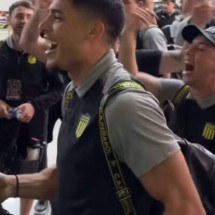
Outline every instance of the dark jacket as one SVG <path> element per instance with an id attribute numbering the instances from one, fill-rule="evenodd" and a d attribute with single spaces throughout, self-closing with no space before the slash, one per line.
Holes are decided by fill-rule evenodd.
<path id="1" fill-rule="evenodd" d="M 0 99 L 13 107 L 19 106 L 21 104 L 29 102 L 35 107 L 35 115 L 29 123 L 22 123 L 15 119 L 12 120 L 0 119 L 0 145 L 2 148 L 4 144 L 8 144 L 12 138 L 17 140 L 17 145 L 20 146 L 18 142 L 22 143 L 21 151 L 31 136 L 36 137 L 42 141 L 46 140 L 48 116 L 48 109 L 62 98 L 64 87 L 63 81 L 61 75 L 55 72 L 47 71 L 44 64 L 38 61 L 32 56 L 27 53 L 15 50 L 9 47 L 6 42 L 2 42 L 0 49 Z M 14 94 L 18 94 L 17 98 L 12 98 Z"/>

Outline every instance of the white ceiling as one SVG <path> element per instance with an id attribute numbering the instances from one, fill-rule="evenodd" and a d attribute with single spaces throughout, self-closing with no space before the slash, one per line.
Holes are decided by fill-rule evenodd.
<path id="1" fill-rule="evenodd" d="M 18 0 L 0 0 L 0 10 L 3 11 L 8 11 L 9 6 L 14 2 Z"/>

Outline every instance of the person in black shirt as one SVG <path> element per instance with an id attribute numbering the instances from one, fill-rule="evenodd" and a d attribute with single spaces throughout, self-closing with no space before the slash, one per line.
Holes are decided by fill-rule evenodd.
<path id="1" fill-rule="evenodd" d="M 1 43 L 0 52 L 0 118 L 0 129 L 1 155 L 7 154 L 15 159 L 26 160 L 28 156 L 27 148 L 32 141 L 38 141 L 41 146 L 47 141 L 47 132 L 48 112 L 50 107 L 60 101 L 64 88 L 62 78 L 59 74 L 47 70 L 44 63 L 40 62 L 33 56 L 23 51 L 22 46 L 20 46 L 19 42 L 22 30 L 34 11 L 32 4 L 28 1 L 22 0 L 24 1 L 18 1 L 12 4 L 9 9 L 9 21 L 13 30 L 13 34 Z M 18 161 L 10 165 L 10 173 L 13 174 L 22 172 L 24 173 L 37 172 L 42 169 L 37 165 L 35 168 L 31 167 L 26 169 L 22 168 L 18 169 Z M 28 215 L 31 208 L 31 200 L 22 200 L 21 204 L 20 215 Z M 44 146 L 41 163 L 44 169 L 46 166 L 46 147 Z M 19 114 L 15 117 L 10 115 L 13 108 L 15 108 Z M 11 148 L 15 149 L 14 153 L 10 154 Z"/>
<path id="2" fill-rule="evenodd" d="M 162 9 L 156 12 L 157 18 L 157 24 L 159 28 L 161 28 L 167 25 L 169 25 L 173 23 L 173 22 L 180 13 L 178 9 L 176 9 L 176 4 L 175 0 L 163 0 L 162 3 Z"/>

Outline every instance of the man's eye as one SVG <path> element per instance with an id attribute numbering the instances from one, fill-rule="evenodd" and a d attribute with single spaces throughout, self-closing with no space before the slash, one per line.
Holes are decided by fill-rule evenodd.
<path id="1" fill-rule="evenodd" d="M 23 19 L 23 15 L 17 15 L 16 17 L 19 19 Z"/>
<path id="2" fill-rule="evenodd" d="M 63 19 L 59 16 L 56 16 L 55 14 L 54 19 L 59 20 Z"/>
<path id="3" fill-rule="evenodd" d="M 196 50 L 203 51 L 205 47 L 205 45 L 203 44 L 199 44 L 196 48 L 198 49 Z"/>
<path id="4" fill-rule="evenodd" d="M 62 20 L 62 15 L 58 13 L 53 13 L 53 18 L 56 20 Z"/>

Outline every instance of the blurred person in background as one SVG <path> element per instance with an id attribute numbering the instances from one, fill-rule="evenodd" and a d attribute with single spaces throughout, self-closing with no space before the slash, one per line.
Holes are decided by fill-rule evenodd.
<path id="1" fill-rule="evenodd" d="M 13 137 L 15 142 L 13 146 L 16 148 L 15 152 L 15 158 L 24 160 L 28 157 L 27 148 L 32 140 L 38 140 L 43 148 L 38 167 L 26 169 L 16 169 L 16 163 L 12 164 L 12 169 L 11 174 L 20 173 L 19 171 L 26 172 L 35 172 L 39 171 L 47 166 L 46 146 L 43 144 L 47 142 L 47 130 L 48 114 L 49 108 L 61 99 L 64 88 L 62 78 L 59 74 L 47 71 L 44 64 L 40 62 L 33 56 L 24 51 L 22 46 L 20 44 L 20 38 L 24 27 L 34 12 L 34 8 L 30 1 L 21 0 L 12 4 L 9 9 L 9 23 L 13 30 L 12 35 L 2 42 L 0 50 L 0 83 L 1 81 L 0 99 L 1 147 L 3 147 L 4 143 L 10 146 L 10 142 Z M 32 200 L 28 199 L 21 199 L 20 215 L 29 215 L 31 208 Z M 11 119 L 10 111 L 15 107 L 20 114 L 17 118 Z M 8 154 L 8 158 L 13 156 L 6 150 L 1 150 L 2 154 Z"/>
<path id="2" fill-rule="evenodd" d="M 161 28 L 167 25 L 170 25 L 175 20 L 178 15 L 180 15 L 180 11 L 176 9 L 176 1 L 174 0 L 163 0 L 162 3 L 162 10 L 156 12 L 157 18 L 157 23 L 159 28 Z"/>
<path id="3" fill-rule="evenodd" d="M 199 0 L 183 0 L 182 3 L 182 7 L 181 20 L 173 22 L 173 23 L 170 28 L 171 36 L 173 38 L 174 44 L 179 46 L 183 46 L 184 42 L 184 38 L 182 36 L 182 32 L 183 28 L 189 24 L 194 24 L 198 26 L 203 29 L 205 29 L 215 25 L 214 8 L 214 0 L 203 0 L 205 1 Z"/>
<path id="4" fill-rule="evenodd" d="M 136 42 L 135 33 L 141 26 L 147 24 L 151 17 L 146 15 L 145 11 L 138 11 L 138 13 L 132 12 L 129 20 L 127 23 L 129 31 L 125 30 L 122 36 L 123 43 L 121 43 L 119 54 L 119 59 L 124 65 L 145 87 L 157 97 L 161 104 L 168 99 L 172 100 L 179 95 L 181 99 L 172 118 L 172 130 L 181 137 L 185 138 L 189 141 L 198 143 L 202 145 L 214 154 L 215 154 L 215 105 L 215 66 L 214 62 L 215 54 L 215 26 L 204 30 L 194 25 L 189 25 L 184 28 L 182 32 L 183 38 L 189 43 L 181 57 L 184 61 L 185 66 L 182 75 L 182 80 L 168 79 L 157 78 L 148 74 L 138 71 L 135 55 L 135 46 Z M 186 95 L 184 89 L 188 89 Z"/>

